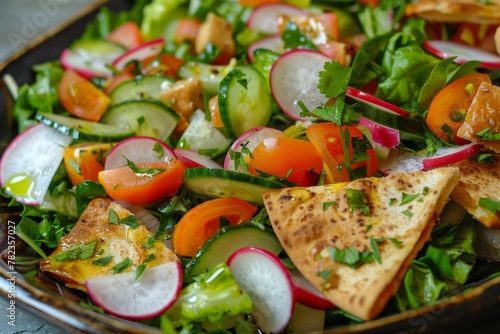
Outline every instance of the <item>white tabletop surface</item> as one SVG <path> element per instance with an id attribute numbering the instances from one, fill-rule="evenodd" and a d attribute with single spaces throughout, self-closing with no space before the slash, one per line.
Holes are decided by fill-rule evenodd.
<path id="1" fill-rule="evenodd" d="M 94 0 L 0 0 L 0 63 L 10 55 L 22 48 L 31 39 L 53 26 L 63 21 L 86 6 Z M 0 297 L 0 333 L 5 334 L 23 333 L 24 334 L 60 334 L 64 333 L 35 317 L 28 312 L 19 307 L 16 307 L 16 318 L 15 327 L 9 325 L 7 316 L 8 301 Z"/>

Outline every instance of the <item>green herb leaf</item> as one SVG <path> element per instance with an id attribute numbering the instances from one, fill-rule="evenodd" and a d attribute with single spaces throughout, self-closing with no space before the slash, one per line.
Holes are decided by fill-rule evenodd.
<path id="1" fill-rule="evenodd" d="M 151 261 L 155 259 L 155 255 L 153 254 L 149 254 L 146 256 L 145 263 L 146 263 Z"/>
<path id="2" fill-rule="evenodd" d="M 353 268 L 355 268 L 364 263 L 369 263 L 373 262 L 373 256 L 371 252 L 366 252 L 362 254 L 352 246 L 345 249 L 338 249 L 333 247 L 329 247 L 330 259 L 333 261 L 345 264 Z"/>
<path id="3" fill-rule="evenodd" d="M 120 223 L 120 219 L 119 219 L 118 215 L 115 210 L 111 209 L 109 209 L 109 216 L 108 221 L 109 223 L 118 225 Z"/>
<path id="4" fill-rule="evenodd" d="M 325 271 L 321 271 L 317 273 L 317 276 L 323 278 L 324 282 L 323 280 L 322 288 L 322 292 L 324 291 L 333 272 L 332 270 L 329 270 Z"/>
<path id="5" fill-rule="evenodd" d="M 395 198 L 391 198 L 389 201 L 389 206 L 393 206 L 397 201 L 397 199 Z"/>
<path id="6" fill-rule="evenodd" d="M 440 128 L 445 134 L 447 138 L 448 142 L 452 143 L 454 142 L 453 139 L 454 133 L 452 128 L 446 123 L 443 123 Z"/>
<path id="7" fill-rule="evenodd" d="M 139 265 L 136 269 L 135 275 L 134 277 L 134 281 L 135 281 L 141 276 L 145 269 L 146 268 L 146 264 L 143 264 Z"/>
<path id="8" fill-rule="evenodd" d="M 144 124 L 146 120 L 145 120 L 144 116 L 140 116 L 137 120 L 139 126 L 143 125 Z"/>
<path id="9" fill-rule="evenodd" d="M 139 167 L 134 163 L 130 160 L 125 157 L 124 158 L 126 159 L 128 167 L 137 175 L 140 176 L 153 176 L 158 174 L 166 170 L 165 168 L 141 168 Z"/>
<path id="10" fill-rule="evenodd" d="M 500 213 L 500 202 L 498 201 L 496 201 L 490 198 L 480 198 L 478 204 L 481 207 L 486 209 L 490 211 L 494 214 Z"/>
<path id="11" fill-rule="evenodd" d="M 125 217 L 122 219 L 121 219 L 120 223 L 125 225 L 133 229 L 134 229 L 141 225 L 141 224 L 137 218 L 135 216 L 131 215 L 126 217 Z"/>
<path id="12" fill-rule="evenodd" d="M 60 254 L 54 257 L 53 260 L 59 262 L 75 260 L 84 260 L 89 258 L 93 256 L 96 247 L 97 239 L 87 244 L 74 245 L 67 250 Z"/>
<path id="13" fill-rule="evenodd" d="M 372 249 L 373 256 L 378 263 L 381 264 L 382 262 L 381 255 L 378 246 L 378 241 L 371 236 L 370 239 L 370 245 Z M 385 238 L 384 239 L 385 241 Z"/>
<path id="14" fill-rule="evenodd" d="M 281 37 L 284 43 L 284 48 L 289 49 L 304 48 L 313 50 L 318 51 L 318 49 L 298 27 L 293 21 L 289 20 L 286 25 Z"/>
<path id="15" fill-rule="evenodd" d="M 419 194 L 412 194 L 404 193 L 403 191 L 402 196 L 401 203 L 398 205 L 401 206 L 407 204 L 418 198 L 421 195 Z"/>
<path id="16" fill-rule="evenodd" d="M 338 202 L 332 201 L 328 201 L 330 202 L 323 202 L 323 211 L 325 211 L 330 207 L 338 204 L 336 203 Z"/>
<path id="17" fill-rule="evenodd" d="M 348 189 L 345 189 L 347 197 L 351 212 L 352 212 L 359 209 L 362 212 L 366 215 L 370 216 L 370 209 L 366 195 L 364 192 L 356 189 L 352 189 L 346 188 Z"/>
<path id="18" fill-rule="evenodd" d="M 476 133 L 475 135 L 483 140 L 488 141 L 493 141 L 500 140 L 500 133 L 492 133 L 493 128 L 486 128 Z"/>
<path id="19" fill-rule="evenodd" d="M 408 217 L 412 217 L 413 215 L 413 213 L 408 210 L 405 210 L 401 212 L 403 214 Z"/>
<path id="20" fill-rule="evenodd" d="M 320 71 L 319 76 L 320 80 L 317 86 L 320 92 L 328 98 L 336 98 L 343 97 L 347 91 L 348 85 L 352 72 L 352 68 L 343 66 L 337 61 L 333 61 L 324 63 L 324 70 Z"/>
<path id="21" fill-rule="evenodd" d="M 153 147 L 153 151 L 158 154 L 157 155 L 158 159 L 162 159 L 164 157 L 165 153 L 163 146 L 158 142 L 156 142 Z"/>
<path id="22" fill-rule="evenodd" d="M 388 238 L 388 240 L 392 242 L 397 248 L 401 248 L 403 243 L 403 242 L 398 240 L 394 238 Z"/>
<path id="23" fill-rule="evenodd" d="M 115 265 L 111 270 L 113 274 L 119 273 L 132 265 L 133 265 L 133 261 L 129 258 L 127 256 L 127 258 Z"/>
<path id="24" fill-rule="evenodd" d="M 100 258 L 96 260 L 92 261 L 92 264 L 100 266 L 103 266 L 110 262 L 110 260 L 114 257 L 112 256 L 106 256 L 101 258 Z"/>
<path id="25" fill-rule="evenodd" d="M 370 224 L 366 226 L 366 230 L 365 231 L 367 232 L 371 230 L 373 226 L 374 225 Z"/>

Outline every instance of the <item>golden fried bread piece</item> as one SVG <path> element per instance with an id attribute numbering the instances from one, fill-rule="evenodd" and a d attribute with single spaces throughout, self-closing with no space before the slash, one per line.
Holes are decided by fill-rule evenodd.
<path id="1" fill-rule="evenodd" d="M 289 257 L 301 273 L 334 304 L 349 313 L 364 320 L 374 319 L 384 308 L 389 299 L 396 293 L 409 265 L 429 238 L 432 229 L 459 178 L 458 168 L 447 167 L 424 172 L 395 173 L 387 177 L 359 179 L 351 182 L 303 188 L 286 188 L 264 192 L 263 198 L 274 230 Z M 361 256 L 370 252 L 375 259 L 376 248 L 380 252 L 380 261 L 362 262 L 352 266 L 332 257 L 332 252 L 354 252 Z"/>
<path id="2" fill-rule="evenodd" d="M 135 270 L 139 265 L 144 264 L 148 267 L 179 260 L 175 254 L 160 241 L 153 241 L 149 238 L 154 235 L 141 223 L 128 225 L 120 222 L 125 218 L 134 215 L 119 204 L 107 198 L 98 198 L 91 201 L 69 234 L 61 238 L 58 246 L 48 258 L 40 262 L 40 268 L 65 282 L 68 287 L 85 291 L 85 281 L 92 278 L 112 274 L 114 266 L 127 259 L 131 259 L 131 265 L 122 271 Z M 94 262 L 107 257 L 111 257 L 108 263 L 100 266 Z M 115 212 L 119 220 L 118 222 L 110 222 L 110 210 Z M 89 252 L 89 257 L 79 254 L 84 249 Z M 73 259 L 70 252 L 69 248 L 73 248 Z"/>
<path id="3" fill-rule="evenodd" d="M 417 16 L 426 20 L 436 22 L 468 22 L 482 24 L 500 24 L 500 0 L 481 1 L 473 0 L 418 0 L 407 5 L 405 11 L 406 15 L 411 16 Z"/>

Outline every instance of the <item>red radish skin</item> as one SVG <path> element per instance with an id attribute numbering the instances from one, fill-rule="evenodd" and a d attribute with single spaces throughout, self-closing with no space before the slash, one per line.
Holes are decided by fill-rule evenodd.
<path id="1" fill-rule="evenodd" d="M 134 281 L 135 271 L 131 271 L 122 273 L 109 275 L 91 279 L 86 281 L 86 288 L 91 299 L 100 307 L 109 313 L 124 319 L 137 321 L 149 319 L 153 318 L 162 314 L 174 304 L 182 289 L 182 265 L 178 262 L 170 262 L 149 268 L 146 268 L 138 279 Z"/>
<path id="2" fill-rule="evenodd" d="M 253 43 L 248 47 L 247 54 L 251 63 L 253 61 L 254 55 L 255 50 L 260 49 L 265 49 L 273 51 L 282 54 L 284 51 L 284 44 L 282 40 L 280 35 L 274 35 L 259 40 Z"/>
<path id="3" fill-rule="evenodd" d="M 279 15 L 294 16 L 303 16 L 309 14 L 303 10 L 288 4 L 276 3 L 278 4 L 268 4 L 259 6 L 254 9 L 248 19 L 247 23 L 247 27 L 260 32 L 265 33 L 270 35 L 279 33 L 278 21 Z"/>
<path id="4" fill-rule="evenodd" d="M 126 52 L 116 59 L 112 64 L 115 68 L 119 70 L 123 70 L 128 63 L 133 60 L 137 60 L 140 61 L 153 56 L 159 55 L 162 50 L 165 43 L 164 38 L 159 38 L 139 46 Z"/>
<path id="5" fill-rule="evenodd" d="M 4 187 L 8 187 L 12 179 L 16 178 L 29 177 L 34 181 L 26 191 L 26 194 L 13 194 L 18 202 L 29 205 L 38 205 L 42 203 L 51 181 L 59 165 L 63 159 L 64 148 L 71 144 L 72 138 L 61 133 L 43 124 L 39 123 L 34 125 L 17 136 L 9 144 L 6 148 L 0 160 L 0 184 Z"/>
<path id="6" fill-rule="evenodd" d="M 359 125 L 364 126 L 369 129 L 372 134 L 373 142 L 381 146 L 389 148 L 394 148 L 399 145 L 400 141 L 400 134 L 398 130 L 394 129 L 388 127 L 370 120 L 363 117 L 360 117 L 359 121 Z"/>
<path id="7" fill-rule="evenodd" d="M 89 79 L 93 77 L 99 77 L 108 78 L 112 77 L 112 72 L 104 66 L 103 62 L 102 66 L 96 66 L 96 62 L 89 57 L 85 58 L 85 55 L 78 54 L 77 52 L 69 49 L 65 49 L 61 54 L 60 58 L 61 66 L 66 70 L 75 70 L 77 73 L 86 78 Z M 89 66 L 90 62 L 93 66 Z"/>
<path id="8" fill-rule="evenodd" d="M 469 158 L 478 153 L 480 149 L 480 145 L 476 143 L 471 143 L 465 145 L 453 147 L 442 147 L 438 149 L 437 153 L 433 157 L 425 158 L 422 160 L 424 170 L 436 168 L 451 164 L 456 163 Z"/>
<path id="9" fill-rule="evenodd" d="M 440 58 L 444 59 L 452 57 L 456 57 L 454 61 L 455 63 L 462 64 L 468 61 L 473 60 L 481 61 L 480 67 L 494 69 L 500 68 L 500 58 L 499 56 L 483 50 L 463 44 L 451 41 L 437 40 L 428 40 L 423 43 L 424 48 L 430 53 Z"/>
<path id="10" fill-rule="evenodd" d="M 164 162 L 170 159 L 176 159 L 176 156 L 173 150 L 164 143 L 156 138 L 143 136 L 138 136 L 123 140 L 113 147 L 106 158 L 105 167 L 106 170 L 124 166 L 128 164 L 126 159 L 128 159 L 135 163 L 142 162 Z M 163 154 L 157 151 L 158 148 L 163 149 Z"/>
<path id="11" fill-rule="evenodd" d="M 198 152 L 194 150 L 175 148 L 174 152 L 178 160 L 179 160 L 188 168 L 200 167 L 217 168 L 221 168 L 221 166 L 213 160 L 207 156 L 202 155 L 198 153 Z"/>
<path id="12" fill-rule="evenodd" d="M 254 308 L 252 315 L 260 329 L 267 333 L 278 333 L 284 330 L 290 319 L 294 309 L 295 304 L 292 281 L 289 271 L 282 263 L 278 257 L 267 251 L 259 248 L 251 247 L 247 247 L 239 250 L 232 254 L 227 262 L 236 281 L 242 289 L 251 297 L 254 304 Z"/>
<path id="13" fill-rule="evenodd" d="M 224 169 L 231 170 L 236 170 L 233 159 L 231 159 L 230 152 L 241 152 L 242 147 L 241 144 L 247 143 L 246 147 L 252 152 L 258 144 L 259 145 L 265 138 L 275 138 L 280 137 L 285 135 L 282 131 L 272 128 L 263 126 L 259 126 L 251 129 L 246 132 L 239 137 L 231 146 L 226 155 L 224 162 Z"/>
<path id="14" fill-rule="evenodd" d="M 314 309 L 322 310 L 333 309 L 337 307 L 319 292 L 301 273 L 296 270 L 292 270 L 291 274 L 296 302 Z"/>
<path id="15" fill-rule="evenodd" d="M 303 102 L 309 110 L 311 110 L 325 104 L 329 101 L 317 88 L 319 81 L 319 72 L 323 70 L 326 62 L 331 61 L 331 59 L 321 53 L 312 50 L 302 49 L 294 49 L 281 55 L 272 66 L 270 74 L 270 82 L 272 94 L 282 110 L 293 119 L 298 120 L 308 120 L 308 118 L 300 117 L 301 109 L 297 104 L 299 100 Z"/>
<path id="16" fill-rule="evenodd" d="M 358 101 L 363 102 L 369 104 L 378 109 L 385 110 L 383 111 L 394 113 L 404 117 L 408 116 L 408 112 L 392 104 L 378 98 L 372 95 L 356 89 L 351 87 L 349 87 L 346 92 L 346 95 Z"/>

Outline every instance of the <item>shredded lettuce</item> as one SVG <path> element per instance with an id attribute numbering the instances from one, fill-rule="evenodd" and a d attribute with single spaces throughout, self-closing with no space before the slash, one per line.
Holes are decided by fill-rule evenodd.
<path id="1" fill-rule="evenodd" d="M 144 14 L 141 26 L 141 31 L 146 39 L 149 40 L 163 36 L 164 31 L 168 24 L 172 19 L 176 17 L 174 11 L 182 5 L 186 4 L 188 0 L 154 0 L 144 7 Z"/>

